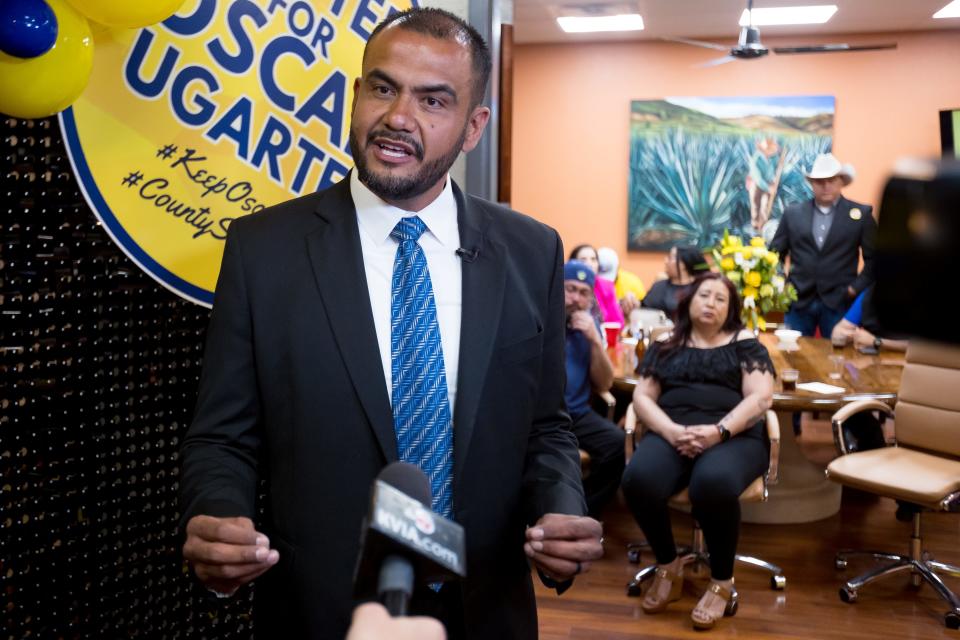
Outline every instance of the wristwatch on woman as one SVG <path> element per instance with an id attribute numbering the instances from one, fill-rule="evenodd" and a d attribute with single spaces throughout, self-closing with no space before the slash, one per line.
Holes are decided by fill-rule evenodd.
<path id="1" fill-rule="evenodd" d="M 882 344 L 882 338 L 878 337 L 875 337 L 873 343 L 874 348 L 878 350 L 881 348 Z"/>
<path id="2" fill-rule="evenodd" d="M 714 424 L 720 435 L 721 442 L 725 442 L 728 441 L 731 435 L 728 429 L 721 423 Z"/>

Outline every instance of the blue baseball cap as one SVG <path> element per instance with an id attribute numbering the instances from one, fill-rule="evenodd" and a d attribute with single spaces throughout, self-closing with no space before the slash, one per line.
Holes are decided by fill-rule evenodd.
<path id="1" fill-rule="evenodd" d="M 572 280 L 582 282 L 593 288 L 595 283 L 595 272 L 586 264 L 578 260 L 570 260 L 564 264 L 564 281 Z"/>

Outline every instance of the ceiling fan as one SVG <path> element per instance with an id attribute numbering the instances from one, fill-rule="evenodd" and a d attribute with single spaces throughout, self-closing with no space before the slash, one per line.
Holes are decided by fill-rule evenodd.
<path id="1" fill-rule="evenodd" d="M 731 48 L 715 43 L 685 38 L 669 37 L 663 39 L 727 52 L 726 56 L 715 59 L 699 66 L 708 67 L 727 63 L 740 59 L 754 59 L 763 57 L 769 54 L 771 50 L 777 54 L 825 53 L 893 49 L 897 48 L 897 43 L 886 43 L 866 45 L 851 45 L 843 43 L 816 45 L 803 45 L 769 48 L 761 43 L 759 29 L 752 24 L 753 6 L 753 0 L 747 0 L 747 8 L 750 24 L 741 28 L 737 45 Z"/>

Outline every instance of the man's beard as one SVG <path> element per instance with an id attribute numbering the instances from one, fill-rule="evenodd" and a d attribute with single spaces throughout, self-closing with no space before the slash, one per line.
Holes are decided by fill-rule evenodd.
<path id="1" fill-rule="evenodd" d="M 351 128 L 349 139 L 350 148 L 360 180 L 365 186 L 382 199 L 388 201 L 405 201 L 423 194 L 444 177 L 457 158 L 463 145 L 467 132 L 466 125 L 456 144 L 444 155 L 421 166 L 415 174 L 407 177 L 395 176 L 385 173 L 377 173 L 371 170 L 357 140 L 356 132 Z M 367 137 L 368 146 L 377 138 L 401 142 L 412 147 L 416 158 L 423 161 L 423 146 L 410 137 L 397 132 L 373 131 Z"/>

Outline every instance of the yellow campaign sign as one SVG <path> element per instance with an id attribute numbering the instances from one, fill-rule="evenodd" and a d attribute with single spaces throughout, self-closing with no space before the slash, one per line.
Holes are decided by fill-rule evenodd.
<path id="1" fill-rule="evenodd" d="M 408 0 L 188 0 L 177 14 L 158 25 L 138 30 L 104 30 L 96 34 L 93 74 L 83 95 L 59 117 L 70 158 L 87 201 L 121 249 L 160 283 L 184 297 L 211 306 L 227 230 L 233 220 L 286 200 L 330 186 L 345 176 L 352 165 L 348 140 L 353 81 L 359 74 L 363 48 L 376 24 L 392 13 L 417 4 Z"/>

